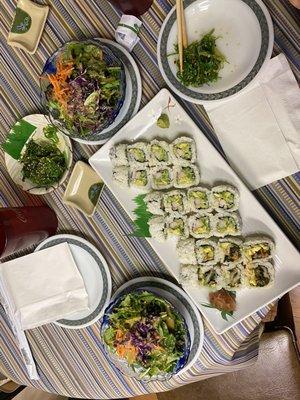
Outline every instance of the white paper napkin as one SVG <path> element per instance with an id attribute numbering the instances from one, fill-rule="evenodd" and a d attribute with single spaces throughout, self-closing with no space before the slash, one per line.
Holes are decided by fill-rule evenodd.
<path id="1" fill-rule="evenodd" d="M 300 91 L 296 80 L 285 56 L 281 54 L 270 60 L 258 79 L 246 91 L 231 99 L 206 106 L 206 110 L 229 162 L 250 188 L 255 189 L 297 172 L 300 168 Z"/>
<path id="2" fill-rule="evenodd" d="M 14 319 L 18 320 L 20 328 L 24 330 L 34 328 L 69 316 L 79 311 L 88 310 L 88 295 L 81 275 L 72 256 L 70 249 L 67 243 L 63 243 L 2 264 L 0 266 L 0 277 L 6 301 L 9 305 Z"/>

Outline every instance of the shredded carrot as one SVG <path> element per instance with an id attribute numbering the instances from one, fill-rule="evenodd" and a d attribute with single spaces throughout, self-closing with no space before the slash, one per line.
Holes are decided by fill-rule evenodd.
<path id="1" fill-rule="evenodd" d="M 116 350 L 117 353 L 119 357 L 127 359 L 129 363 L 132 363 L 136 358 L 138 352 L 136 348 L 129 342 L 125 344 L 121 344 L 117 345 Z"/>
<path id="2" fill-rule="evenodd" d="M 118 329 L 116 332 L 116 340 L 122 339 L 124 335 L 122 331 L 123 330 Z"/>
<path id="3" fill-rule="evenodd" d="M 69 96 L 69 92 L 70 88 L 67 80 L 70 76 L 74 67 L 72 61 L 64 62 L 64 64 L 61 59 L 58 60 L 56 65 L 57 69 L 55 74 L 49 75 L 48 74 L 48 78 L 53 87 L 53 94 L 55 99 L 60 103 L 62 107 L 66 109 L 67 105 L 67 101 Z"/>

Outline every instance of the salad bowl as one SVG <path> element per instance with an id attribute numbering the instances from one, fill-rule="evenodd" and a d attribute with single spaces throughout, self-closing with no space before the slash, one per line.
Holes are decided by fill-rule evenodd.
<path id="1" fill-rule="evenodd" d="M 96 40 L 92 39 L 80 42 L 72 41 L 66 43 L 52 54 L 45 63 L 40 79 L 41 97 L 42 103 L 50 122 L 54 125 L 63 133 L 73 139 L 78 139 L 82 142 L 99 139 L 103 130 L 113 124 L 121 109 L 125 99 L 126 87 L 126 78 L 123 64 L 110 48 Z M 66 99 L 65 92 L 68 96 Z"/>
<path id="2" fill-rule="evenodd" d="M 111 302 L 105 311 L 102 321 L 101 330 L 101 337 L 103 341 L 107 356 L 120 371 L 126 375 L 145 382 L 154 381 L 164 381 L 168 380 L 173 376 L 180 374 L 188 370 L 196 361 L 201 351 L 204 337 L 203 326 L 200 315 L 196 307 L 190 300 L 183 290 L 167 280 L 153 277 L 140 277 L 132 280 L 123 285 L 114 295 Z M 127 359 L 123 358 L 111 345 L 107 339 L 119 313 L 123 312 L 120 306 L 132 296 L 153 296 L 160 301 L 167 305 L 182 324 L 184 334 L 184 345 L 181 353 L 176 359 L 171 370 L 167 366 L 169 365 L 167 360 L 164 368 L 158 367 L 159 361 L 154 360 L 145 367 L 136 363 L 129 363 Z M 145 349 L 150 348 L 151 339 L 148 340 L 150 331 L 150 339 L 153 328 L 150 322 L 143 327 L 143 332 L 147 338 L 141 344 L 135 337 L 129 340 L 133 340 L 133 344 L 138 347 L 138 351 L 143 353 Z M 159 325 L 157 329 L 160 336 L 159 343 L 163 343 L 167 340 L 168 334 L 164 337 Z M 125 336 L 128 338 L 136 335 L 134 325 Z M 176 323 L 172 331 L 176 337 Z M 172 354 L 177 354 L 175 349 Z"/>

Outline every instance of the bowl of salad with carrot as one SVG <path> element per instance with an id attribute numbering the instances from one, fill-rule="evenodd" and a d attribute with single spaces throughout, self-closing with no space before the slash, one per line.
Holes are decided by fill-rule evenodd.
<path id="1" fill-rule="evenodd" d="M 102 321 L 101 336 L 109 357 L 122 372 L 127 375 L 143 381 L 166 380 L 178 372 L 186 365 L 190 350 L 190 339 L 187 327 L 183 317 L 173 306 L 170 302 L 150 291 L 137 289 L 127 294 L 122 294 L 113 301 L 106 310 Z"/>
<path id="2" fill-rule="evenodd" d="M 46 62 L 40 80 L 43 105 L 51 123 L 56 126 L 64 133 L 73 138 L 84 140 L 97 140 L 102 131 L 114 122 L 124 102 L 126 83 L 125 74 L 123 65 L 110 49 L 96 41 L 92 40 L 68 42 L 56 51 Z"/>

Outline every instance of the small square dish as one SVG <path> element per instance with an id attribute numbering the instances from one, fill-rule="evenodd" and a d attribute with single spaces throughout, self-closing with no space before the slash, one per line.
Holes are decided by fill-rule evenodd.
<path id="1" fill-rule="evenodd" d="M 65 192 L 63 198 L 63 202 L 67 205 L 71 207 L 75 208 L 79 210 L 86 215 L 90 217 L 94 214 L 96 207 L 98 201 L 103 188 L 104 184 L 98 174 L 87 164 L 79 160 L 75 165 L 73 170 Z"/>

